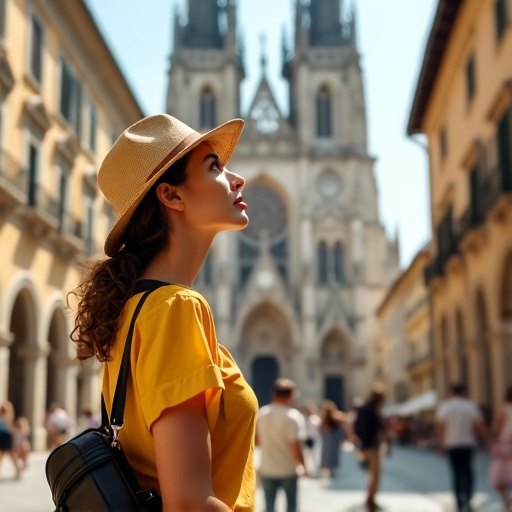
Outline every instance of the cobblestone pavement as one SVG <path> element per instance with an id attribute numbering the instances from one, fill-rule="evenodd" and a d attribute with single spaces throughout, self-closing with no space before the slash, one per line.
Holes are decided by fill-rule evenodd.
<path id="1" fill-rule="evenodd" d="M 396 447 L 384 463 L 382 480 L 377 502 L 388 512 L 450 512 L 454 511 L 447 464 L 445 459 L 433 453 L 407 448 Z M 350 445 L 346 445 L 343 451 L 339 470 L 335 478 L 301 478 L 299 486 L 300 512 L 364 512 L 363 502 L 366 475 L 357 465 Z M 15 480 L 11 461 L 5 457 L 0 468 L 0 512 L 52 512 L 54 508 L 44 474 L 44 466 L 47 454 L 43 452 L 31 454 L 28 467 L 21 480 Z M 479 454 L 475 461 L 477 487 L 473 502 L 476 512 L 502 512 L 497 496 L 487 484 L 487 474 L 488 457 L 484 454 Z M 258 489 L 256 512 L 263 512 L 263 498 L 261 489 Z M 284 512 L 284 496 L 280 495 L 277 502 L 277 512 Z"/>

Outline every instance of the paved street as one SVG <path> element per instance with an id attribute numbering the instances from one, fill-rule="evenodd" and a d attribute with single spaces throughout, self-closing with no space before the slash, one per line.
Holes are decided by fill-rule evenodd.
<path id="1" fill-rule="evenodd" d="M 384 464 L 382 484 L 378 500 L 387 512 L 449 512 L 453 511 L 448 470 L 444 459 L 433 453 L 420 451 L 413 449 L 395 448 Z M 356 463 L 349 444 L 344 449 L 340 470 L 333 480 L 325 477 L 317 478 L 303 478 L 300 483 L 300 496 L 301 512 L 363 512 L 365 474 Z M 44 474 L 45 453 L 31 454 L 29 466 L 21 481 L 14 480 L 11 461 L 4 458 L 0 472 L 0 512 L 53 512 L 52 503 Z M 477 492 L 474 498 L 474 504 L 477 512 L 502 512 L 495 493 L 487 485 L 486 476 L 488 460 L 486 455 L 478 455 L 475 466 L 477 477 Z M 262 512 L 262 494 L 259 488 L 257 499 L 257 512 Z M 278 512 L 284 512 L 282 495 L 278 500 Z"/>

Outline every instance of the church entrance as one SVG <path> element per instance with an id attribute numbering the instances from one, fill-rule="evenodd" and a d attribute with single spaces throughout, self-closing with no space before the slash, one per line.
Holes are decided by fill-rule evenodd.
<path id="1" fill-rule="evenodd" d="M 258 400 L 259 408 L 271 402 L 272 398 L 272 391 L 274 382 L 278 378 L 279 370 L 278 364 L 275 358 L 270 356 L 261 356 L 254 359 L 252 366 L 252 386 Z"/>
<path id="2" fill-rule="evenodd" d="M 326 376 L 324 382 L 324 398 L 332 401 L 337 405 L 340 410 L 345 410 L 344 397 L 345 393 L 344 390 L 344 380 L 342 376 Z"/>

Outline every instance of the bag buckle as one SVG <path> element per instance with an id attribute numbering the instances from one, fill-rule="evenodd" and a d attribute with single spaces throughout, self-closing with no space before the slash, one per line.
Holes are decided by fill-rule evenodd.
<path id="1" fill-rule="evenodd" d="M 113 439 L 111 445 L 111 446 L 115 448 L 121 449 L 121 447 L 120 443 L 118 439 L 119 431 L 123 428 L 124 424 L 120 425 L 115 425 L 111 424 L 111 426 L 113 434 Z"/>

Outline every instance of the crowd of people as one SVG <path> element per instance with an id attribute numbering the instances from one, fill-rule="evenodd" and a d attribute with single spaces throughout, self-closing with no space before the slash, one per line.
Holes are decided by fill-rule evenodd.
<path id="1" fill-rule="evenodd" d="M 355 398 L 349 411 L 341 412 L 334 402 L 325 400 L 318 409 L 310 403 L 299 410 L 295 408 L 295 383 L 288 379 L 279 379 L 275 382 L 272 402 L 260 409 L 257 424 L 257 443 L 261 451 L 261 464 L 259 474 L 266 501 L 266 512 L 273 512 L 277 491 L 281 487 L 287 496 L 287 512 L 298 511 L 297 498 L 298 476 L 335 476 L 340 464 L 340 445 L 344 440 L 353 443 L 357 459 L 368 476 L 366 499 L 367 512 L 372 512 L 380 509 L 376 499 L 381 473 L 381 458 L 390 452 L 393 419 L 385 418 L 380 413 L 386 397 L 380 388 L 373 388 L 365 401 Z M 512 483 L 512 385 L 506 392 L 504 402 L 496 411 L 492 423 L 488 425 L 480 408 L 465 395 L 465 387 L 461 384 L 454 384 L 451 388 L 451 396 L 439 403 L 435 416 L 435 444 L 440 455 L 446 456 L 451 474 L 456 507 L 459 512 L 470 512 L 475 480 L 472 465 L 474 453 L 477 448 L 487 449 L 490 455 L 489 481 L 502 497 L 505 512 L 512 512 L 512 500 L 510 494 Z"/>
<path id="2" fill-rule="evenodd" d="M 32 449 L 31 444 L 31 427 L 28 419 L 24 416 L 16 415 L 14 405 L 9 401 L 4 401 L 0 406 L 0 474 L 2 467 L 2 462 L 5 455 L 11 460 L 13 465 L 16 479 L 20 479 L 28 464 L 28 456 Z M 49 405 L 46 412 L 44 424 L 46 432 L 46 448 L 51 451 L 65 442 L 76 432 L 77 428 L 71 415 L 58 403 L 54 402 Z M 93 413 L 91 408 L 87 407 L 82 411 L 83 419 L 78 427 L 81 430 L 100 426 L 99 415 Z"/>
<path id="3" fill-rule="evenodd" d="M 368 473 L 368 483 L 366 500 L 367 510 L 373 512 L 379 508 L 375 501 L 380 475 L 380 461 L 383 447 L 387 446 L 386 428 L 380 410 L 384 402 L 384 393 L 378 389 L 373 389 L 366 401 L 355 399 L 349 412 L 343 413 L 332 400 L 324 400 L 318 409 L 314 404 L 306 404 L 300 411 L 295 408 L 296 391 L 294 381 L 280 377 L 274 384 L 272 402 L 262 407 L 259 412 L 256 429 L 256 443 L 261 449 L 261 463 L 259 469 L 259 478 L 264 491 L 266 511 L 273 512 L 277 493 L 280 488 L 284 491 L 287 501 L 287 512 L 298 511 L 297 496 L 299 475 L 313 477 L 319 476 L 334 477 L 340 465 L 341 443 L 345 441 L 355 443 L 357 456 L 362 466 Z"/>

